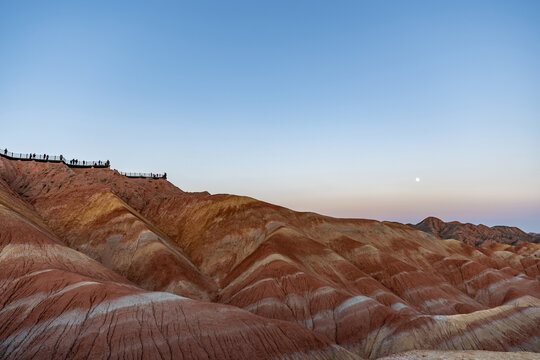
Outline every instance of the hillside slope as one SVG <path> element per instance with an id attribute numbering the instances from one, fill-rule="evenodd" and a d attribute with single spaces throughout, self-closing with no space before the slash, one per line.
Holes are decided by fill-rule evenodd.
<path id="1" fill-rule="evenodd" d="M 0 275 L 0 359 L 51 359 L 128 358 L 151 359 L 161 358 L 180 359 L 247 359 L 291 356 L 308 359 L 359 358 L 299 325 L 262 318 L 230 306 L 194 300 L 164 292 L 151 292 L 144 290 L 80 252 L 70 249 L 46 230 L 29 207 L 24 205 L 18 198 L 0 185 L 0 265 L 3 271 Z"/>
<path id="2" fill-rule="evenodd" d="M 63 164 L 13 161 L 0 158 L 0 193 L 10 216 L 36 227 L 59 246 L 93 262 L 91 267 L 122 288 L 129 286 L 132 292 L 174 298 L 173 303 L 188 304 L 205 309 L 194 311 L 185 331 L 198 339 L 199 346 L 211 353 L 221 340 L 204 340 L 211 325 L 222 326 L 245 339 L 226 342 L 233 344 L 251 342 L 256 335 L 262 348 L 253 349 L 263 358 L 295 353 L 342 358 L 373 358 L 414 349 L 517 351 L 540 352 L 540 244 L 520 243 L 516 246 L 494 242 L 483 247 L 475 247 L 458 240 L 446 239 L 396 223 L 332 218 L 310 213 L 300 213 L 246 197 L 183 192 L 165 180 L 129 179 L 109 169 L 72 169 Z M 25 231 L 3 226 L 10 221 L 2 217 L 2 238 L 20 238 L 21 243 L 28 243 Z M 69 290 L 88 307 L 90 294 L 82 286 Z M 258 335 L 259 321 L 268 321 L 261 329 L 277 327 L 286 340 L 275 333 Z M 13 338 L 14 328 L 0 328 L 0 341 Z M 110 325 L 109 330 L 137 344 L 130 334 L 121 335 L 124 327 Z M 169 316 L 153 317 L 158 328 L 168 327 Z M 21 289 L 4 290 L 8 298 L 19 297 Z M 22 294 L 41 291 L 32 281 Z M 70 311 L 68 307 L 49 314 L 52 319 Z M 221 344 L 222 353 L 234 353 L 231 348 Z M 49 281 L 62 281 L 63 274 L 58 274 Z M 30 267 L 22 276 L 38 271 Z M 6 260 L 14 255 L 1 251 Z M 225 317 L 233 312 L 235 320 Z M 167 293 L 192 299 L 177 298 Z"/>

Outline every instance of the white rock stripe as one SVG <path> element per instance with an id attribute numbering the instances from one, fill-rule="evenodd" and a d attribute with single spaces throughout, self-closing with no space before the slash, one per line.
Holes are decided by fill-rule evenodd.
<path id="1" fill-rule="evenodd" d="M 224 288 L 222 291 L 244 280 L 252 273 L 257 269 L 262 266 L 266 265 L 274 261 L 280 260 L 288 263 L 295 264 L 293 260 L 283 255 L 276 253 L 269 255 L 262 259 L 257 261 L 253 264 Z"/>
<path id="2" fill-rule="evenodd" d="M 290 278 L 297 277 L 297 276 L 305 274 L 305 273 L 301 271 L 285 275 L 278 277 L 273 277 L 260 279 L 257 281 L 243 288 L 229 298 L 228 301 L 230 301 L 236 297 L 238 295 L 244 292 L 260 285 L 266 282 L 273 281 L 280 281 L 286 278 Z M 232 284 L 229 284 L 226 288 L 230 286 Z"/>
<path id="3" fill-rule="evenodd" d="M 51 293 L 49 292 L 40 292 L 28 297 L 22 298 L 12 302 L 0 309 L 0 315 L 1 315 L 9 311 L 17 309 L 25 305 L 28 309 L 24 313 L 17 315 L 25 317 L 28 312 L 30 311 L 41 302 L 47 299 L 51 299 L 53 297 L 64 294 L 72 290 L 79 288 L 83 286 L 96 285 L 100 285 L 102 284 L 97 282 L 91 281 L 84 281 L 82 282 L 74 283 L 56 292 Z"/>
<path id="4" fill-rule="evenodd" d="M 162 303 L 171 301 L 186 300 L 186 298 L 168 293 L 160 292 L 145 293 L 130 295 L 107 301 L 102 302 L 87 311 L 79 309 L 68 311 L 59 315 L 52 319 L 44 321 L 16 332 L 0 342 L 0 353 L 8 354 L 19 348 L 23 347 L 27 344 L 31 343 L 34 339 L 45 331 L 58 326 L 75 325 L 79 325 L 83 322 L 89 319 L 101 316 L 117 310 L 133 307 L 157 303 Z"/>

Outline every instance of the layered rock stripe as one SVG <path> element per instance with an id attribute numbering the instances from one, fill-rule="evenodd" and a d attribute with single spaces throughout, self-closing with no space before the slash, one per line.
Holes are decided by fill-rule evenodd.
<path id="1" fill-rule="evenodd" d="M 0 352 L 7 358 L 30 358 L 40 349 L 50 349 L 39 353 L 46 358 L 83 358 L 89 354 L 107 354 L 114 358 L 129 356 L 149 358 L 375 358 L 414 349 L 447 350 L 540 351 L 540 244 L 524 241 L 475 241 L 447 238 L 434 231 L 423 231 L 398 223 L 333 218 L 311 213 L 301 213 L 246 197 L 184 192 L 165 180 L 129 179 L 110 169 L 74 169 L 61 164 L 13 161 L 0 158 L 1 259 L 3 272 L 0 318 Z"/>

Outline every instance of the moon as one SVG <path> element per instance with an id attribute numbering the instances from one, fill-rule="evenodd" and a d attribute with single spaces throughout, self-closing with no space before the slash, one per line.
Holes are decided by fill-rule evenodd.
<path id="1" fill-rule="evenodd" d="M 418 177 L 416 177 L 415 180 L 416 182 L 420 182 L 420 178 Z"/>

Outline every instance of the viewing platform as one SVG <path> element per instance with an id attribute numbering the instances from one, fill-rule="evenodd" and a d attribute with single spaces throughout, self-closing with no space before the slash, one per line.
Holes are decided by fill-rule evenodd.
<path id="1" fill-rule="evenodd" d="M 0 155 L 6 158 L 14 160 L 32 161 L 49 162 L 63 162 L 63 158 L 62 155 L 58 156 L 42 154 L 26 154 L 10 152 L 5 149 L 0 152 Z"/>
<path id="2" fill-rule="evenodd" d="M 67 160 L 63 161 L 64 163 L 70 167 L 93 168 L 108 168 L 110 167 L 110 163 L 108 160 L 104 162 L 102 161 L 81 161 L 73 159 L 68 161 Z"/>
<path id="3" fill-rule="evenodd" d="M 162 179 L 166 179 L 167 177 L 166 173 L 161 174 L 151 173 L 141 173 L 127 172 L 123 172 L 119 171 L 120 174 L 130 178 L 143 178 Z"/>
<path id="4" fill-rule="evenodd" d="M 27 153 L 27 154 L 11 152 L 6 149 L 0 151 L 0 155 L 6 158 L 14 160 L 29 161 L 48 162 L 63 163 L 70 167 L 93 168 L 106 168 L 110 167 L 110 161 L 88 161 L 84 160 L 82 161 L 74 159 L 68 160 L 62 155 L 51 155 L 45 154 Z"/>
<path id="5" fill-rule="evenodd" d="M 0 156 L 4 157 L 11 160 L 45 162 L 62 163 L 72 168 L 110 168 L 110 160 L 102 161 L 101 160 L 95 161 L 91 161 L 74 159 L 68 160 L 62 155 L 54 155 L 30 153 L 17 153 L 11 152 L 6 149 L 0 150 Z M 124 172 L 118 171 L 122 175 L 131 178 L 167 179 L 166 173 L 161 174 L 157 173 L 144 173 Z"/>

